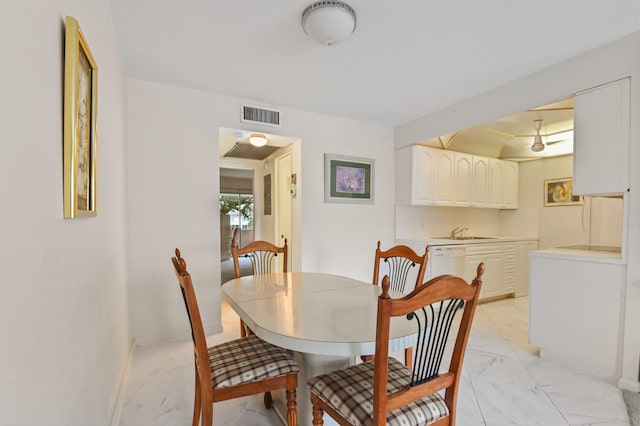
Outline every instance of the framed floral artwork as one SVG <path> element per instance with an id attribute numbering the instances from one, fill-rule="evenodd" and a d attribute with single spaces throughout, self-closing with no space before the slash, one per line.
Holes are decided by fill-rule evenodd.
<path id="1" fill-rule="evenodd" d="M 64 217 L 69 218 L 97 215 L 96 184 L 97 136 L 96 132 L 98 75 L 97 67 L 77 21 L 73 17 L 67 16 L 65 32 L 64 77 L 64 147 L 63 151 Z"/>
<path id="2" fill-rule="evenodd" d="M 374 200 L 374 160 L 330 154 L 325 154 L 325 203 L 350 203 L 373 204 Z"/>
<path id="3" fill-rule="evenodd" d="M 583 197 L 573 195 L 572 190 L 572 178 L 563 178 L 561 179 L 552 179 L 544 181 L 544 206 L 555 206 L 578 205 L 583 204 Z"/>

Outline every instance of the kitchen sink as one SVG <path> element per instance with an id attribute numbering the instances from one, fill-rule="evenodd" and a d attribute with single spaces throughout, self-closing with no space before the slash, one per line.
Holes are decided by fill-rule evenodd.
<path id="1" fill-rule="evenodd" d="M 474 236 L 457 236 L 452 238 L 451 236 L 445 236 L 443 237 L 435 237 L 435 239 L 457 240 L 476 240 L 495 239 L 499 239 L 495 237 Z"/>

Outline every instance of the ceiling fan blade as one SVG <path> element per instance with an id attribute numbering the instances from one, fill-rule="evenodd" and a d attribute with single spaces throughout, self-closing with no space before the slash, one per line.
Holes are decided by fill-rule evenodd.
<path id="1" fill-rule="evenodd" d="M 545 145 L 549 146 L 550 145 L 551 145 L 568 141 L 568 139 L 560 139 L 562 140 L 558 140 L 545 142 Z"/>

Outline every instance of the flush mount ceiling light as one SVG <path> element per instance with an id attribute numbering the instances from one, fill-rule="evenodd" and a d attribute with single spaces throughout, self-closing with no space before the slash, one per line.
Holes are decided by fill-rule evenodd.
<path id="1" fill-rule="evenodd" d="M 302 13 L 302 27 L 305 32 L 320 43 L 330 46 L 337 44 L 345 40 L 355 31 L 356 25 L 356 16 L 355 12 L 348 4 L 338 1 L 318 1 L 308 6 Z"/>
<path id="2" fill-rule="evenodd" d="M 543 144 L 542 139 L 540 135 L 540 131 L 542 124 L 542 120 L 540 119 L 534 121 L 534 127 L 536 131 L 536 135 L 534 137 L 534 141 L 532 145 L 531 146 L 531 150 L 534 152 L 539 152 L 545 149 L 545 145 Z"/>
<path id="3" fill-rule="evenodd" d="M 249 140 L 250 144 L 254 146 L 259 147 L 263 146 L 267 144 L 267 139 L 265 135 L 263 134 L 259 134 L 255 133 L 250 135 Z"/>

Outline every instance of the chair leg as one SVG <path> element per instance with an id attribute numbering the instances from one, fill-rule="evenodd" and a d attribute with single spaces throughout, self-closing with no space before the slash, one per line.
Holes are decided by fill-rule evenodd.
<path id="1" fill-rule="evenodd" d="M 297 377 L 294 376 L 292 379 L 288 378 L 287 381 L 286 395 L 287 405 L 287 420 L 288 426 L 297 426 L 297 406 L 296 397 Z"/>
<path id="2" fill-rule="evenodd" d="M 273 400 L 272 397 L 271 392 L 268 391 L 264 393 L 264 397 L 263 399 L 264 405 L 266 409 L 271 409 Z"/>
<path id="3" fill-rule="evenodd" d="M 202 421 L 201 425 L 204 426 L 213 426 L 213 405 L 210 400 L 208 403 L 202 405 Z"/>
<path id="4" fill-rule="evenodd" d="M 311 393 L 310 396 L 312 404 L 313 422 L 313 426 L 321 426 L 324 424 L 323 419 L 323 410 L 319 407 L 318 402 L 318 398 L 315 394 Z"/>
<path id="5" fill-rule="evenodd" d="M 411 370 L 412 368 L 412 357 L 413 359 L 412 352 L 413 347 L 407 347 L 409 348 L 405 348 L 405 364 L 407 368 Z"/>
<path id="6" fill-rule="evenodd" d="M 192 426 L 198 426 L 200 418 L 201 410 L 201 386 L 197 367 L 196 365 L 195 372 L 195 389 L 194 406 L 193 419 Z"/>
<path id="7" fill-rule="evenodd" d="M 242 319 L 240 319 L 240 333 L 241 337 L 246 337 L 247 335 L 246 331 L 246 327 Z"/>

